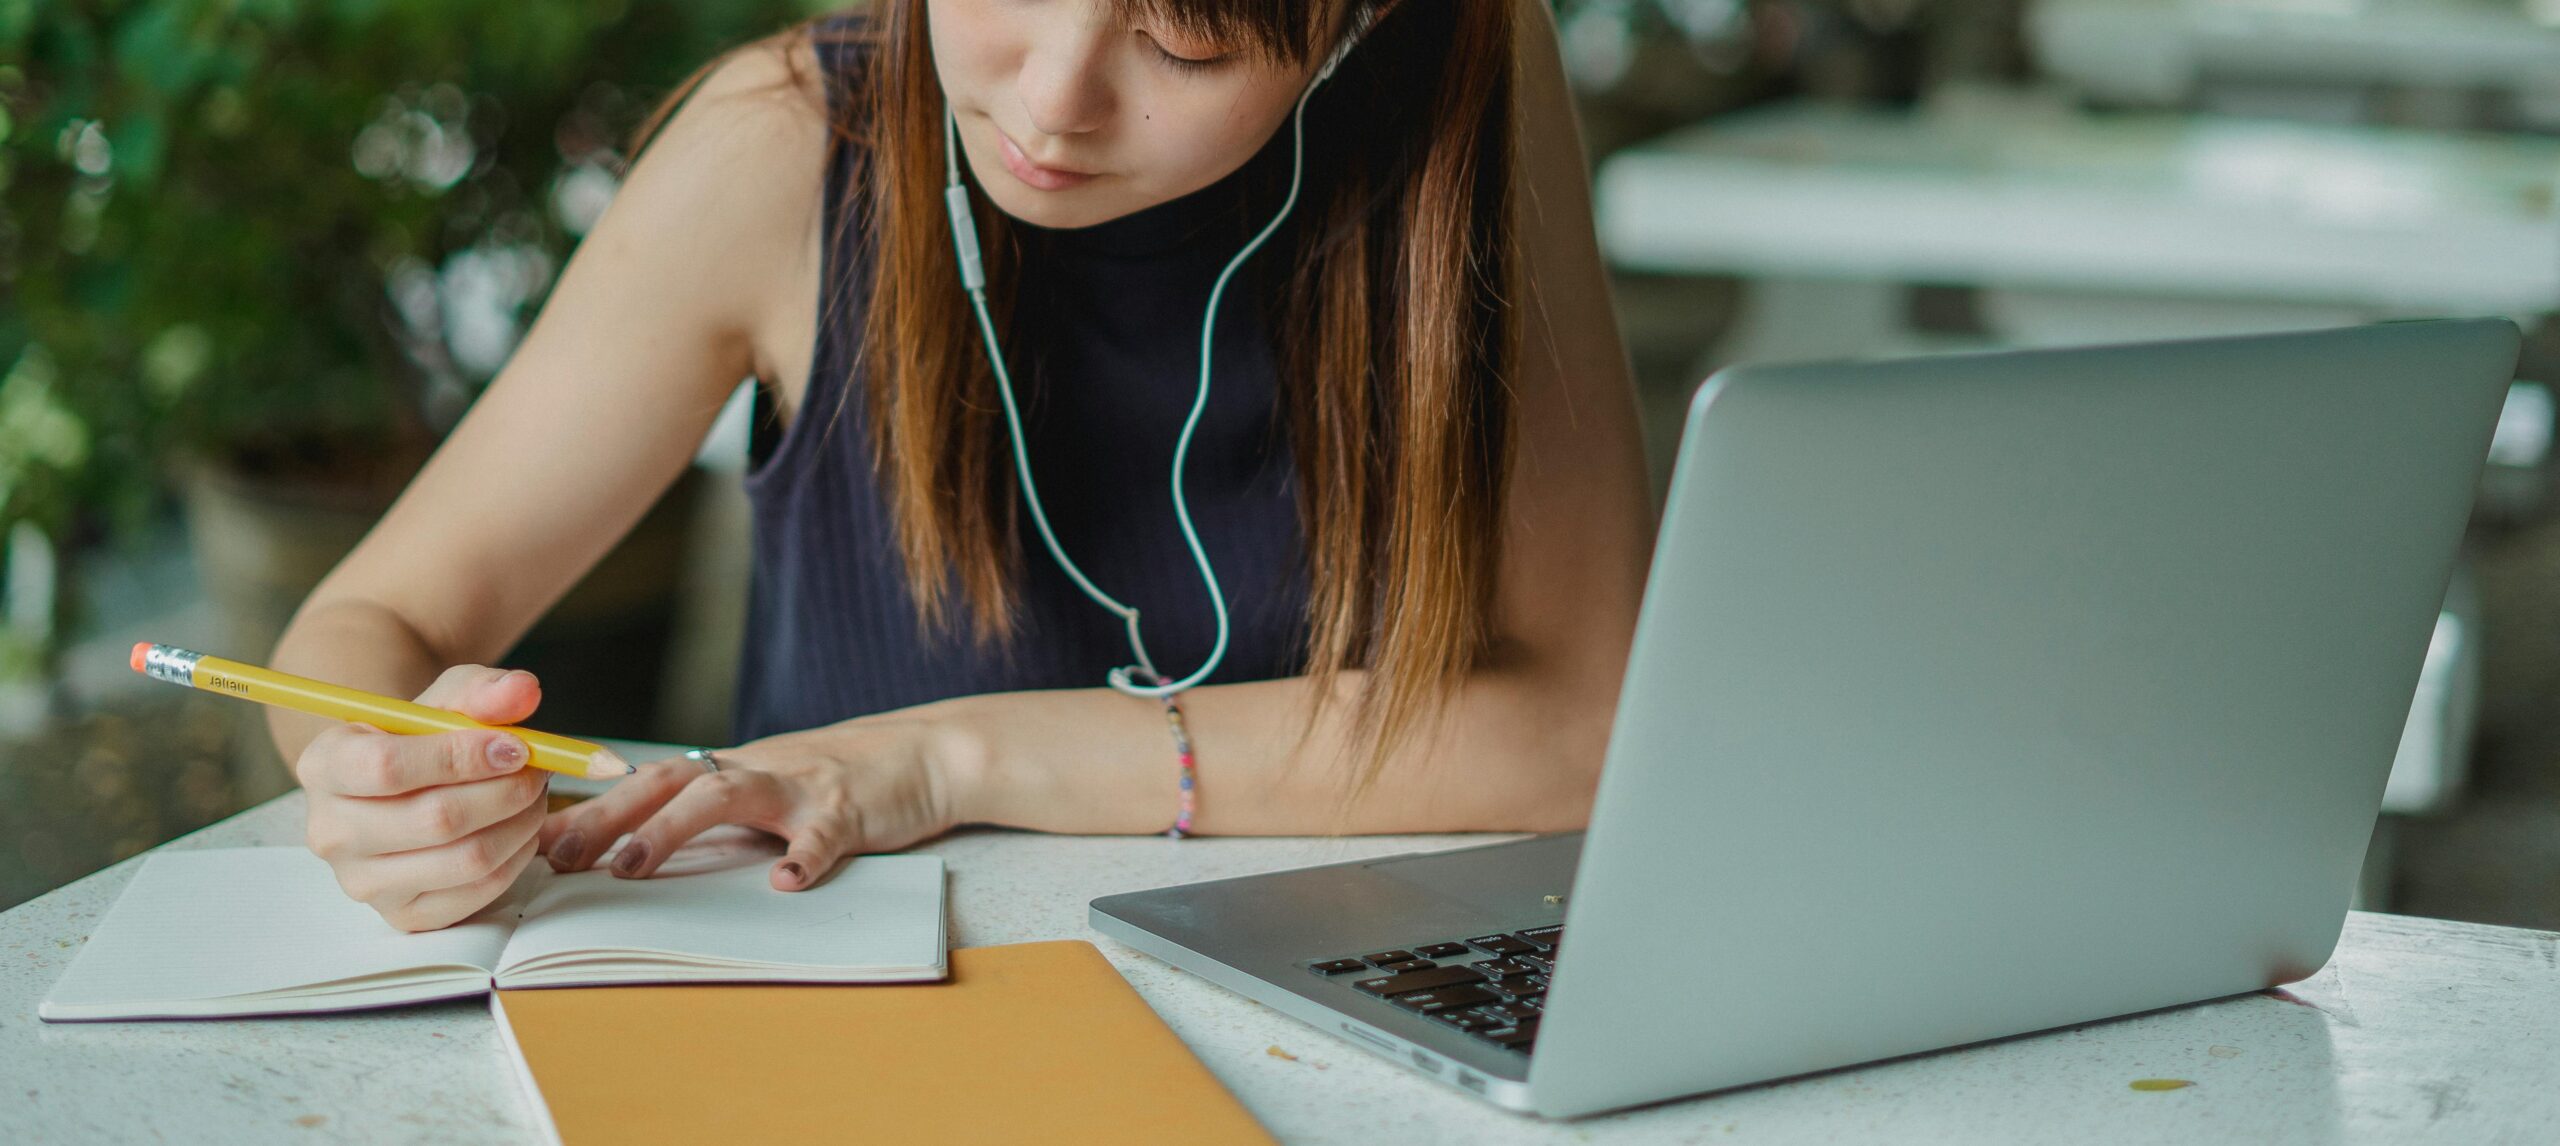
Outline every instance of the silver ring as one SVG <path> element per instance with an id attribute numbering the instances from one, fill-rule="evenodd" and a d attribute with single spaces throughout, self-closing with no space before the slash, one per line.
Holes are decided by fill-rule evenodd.
<path id="1" fill-rule="evenodd" d="M 715 773 L 720 771 L 720 766 L 711 750 L 698 748 L 689 750 L 682 754 L 685 758 L 697 761 L 703 765 L 707 772 Z"/>

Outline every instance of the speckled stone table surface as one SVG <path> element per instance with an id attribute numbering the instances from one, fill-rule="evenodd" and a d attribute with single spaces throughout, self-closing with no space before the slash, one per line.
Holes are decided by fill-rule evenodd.
<path id="1" fill-rule="evenodd" d="M 968 946 L 1068 937 L 1089 938 L 1270 1130 L 1287 1142 L 2334 1142 L 2546 1143 L 2560 1140 L 2560 935 L 2360 913 L 2351 917 L 2335 960 L 2288 997 L 2252 995 L 1563 1124 L 1500 1113 L 1269 1010 L 1091 934 L 1085 903 L 1102 894 L 1278 868 L 1480 842 L 1474 837 L 1267 839 L 1074 838 L 973 830 L 928 846 L 949 862 L 953 944 Z M 482 1002 L 460 1001 L 331 1017 L 60 1025 L 39 1022 L 33 1009 L 132 873 L 137 857 L 0 915 L 0 1142 L 530 1141 L 529 1121 Z M 295 792 L 164 846 L 174 849 L 299 843 L 303 799 Z M 2181 1090 L 2136 1091 L 2131 1081 L 2187 1079 Z"/>

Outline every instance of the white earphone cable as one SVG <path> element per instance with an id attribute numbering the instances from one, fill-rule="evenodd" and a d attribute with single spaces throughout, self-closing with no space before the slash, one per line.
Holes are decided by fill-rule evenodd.
<path id="1" fill-rule="evenodd" d="M 1194 401 L 1176 442 L 1170 490 L 1181 533 L 1210 597 L 1217 625 L 1213 647 L 1199 668 L 1180 679 L 1168 681 L 1151 660 L 1141 637 L 1139 611 L 1104 592 L 1068 557 L 1050 525 L 1032 475 L 1024 431 L 1005 360 L 985 304 L 983 264 L 967 188 L 960 181 L 955 113 L 945 104 L 946 201 L 960 269 L 998 384 L 1018 478 L 1035 528 L 1053 559 L 1083 593 L 1125 622 L 1137 665 L 1113 668 L 1106 676 L 1110 687 L 1133 696 L 1161 698 L 1197 685 L 1212 673 L 1227 651 L 1231 630 L 1229 612 L 1218 581 L 1189 512 L 1184 491 L 1185 464 L 1192 439 L 1209 400 L 1215 317 L 1225 288 L 1236 271 L 1288 218 L 1298 197 L 1303 169 L 1303 117 L 1309 97 L 1332 73 L 1368 25 L 1370 13 L 1364 8 L 1355 19 L 1354 30 L 1335 48 L 1300 95 L 1292 117 L 1292 171 L 1287 195 L 1277 213 L 1227 264 L 1210 291 L 1200 342 L 1200 377 Z M 1141 685 L 1132 677 L 1134 667 L 1158 683 Z"/>

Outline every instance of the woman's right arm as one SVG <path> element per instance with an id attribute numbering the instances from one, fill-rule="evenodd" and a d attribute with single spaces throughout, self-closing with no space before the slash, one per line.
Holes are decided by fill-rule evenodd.
<path id="1" fill-rule="evenodd" d="M 744 50 L 716 70 L 651 143 L 594 229 L 577 248 L 515 354 L 378 524 L 302 603 L 270 660 L 279 669 L 461 711 L 488 724 L 521 722 L 539 705 L 538 681 L 484 666 L 502 655 L 618 541 L 690 463 L 711 421 L 741 378 L 775 378 L 814 319 L 816 235 L 826 127 L 805 47 L 776 40 Z M 407 931 L 447 926 L 496 898 L 534 854 L 543 808 L 543 772 L 521 768 L 522 741 L 491 731 L 405 737 L 280 709 L 267 709 L 271 734 L 309 796 L 308 844 L 334 866 L 343 889 Z"/>

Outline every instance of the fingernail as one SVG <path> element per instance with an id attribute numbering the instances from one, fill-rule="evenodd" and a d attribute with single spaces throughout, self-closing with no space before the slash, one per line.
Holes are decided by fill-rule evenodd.
<path id="1" fill-rule="evenodd" d="M 575 866 L 581 855 L 581 850 L 585 843 L 582 831 L 572 828 L 556 840 L 552 849 L 551 858 L 554 869 L 564 869 Z"/>
<path id="2" fill-rule="evenodd" d="M 511 736 L 501 736 L 488 743 L 487 754 L 494 770 L 500 772 L 514 771 L 524 765 L 525 749 L 521 741 Z"/>
<path id="3" fill-rule="evenodd" d="M 612 868 L 618 875 L 627 876 L 634 875 L 647 860 L 649 853 L 649 845 L 644 841 L 635 839 L 624 847 L 618 854 Z"/>
<path id="4" fill-rule="evenodd" d="M 801 865 L 792 861 L 786 861 L 780 865 L 780 869 L 786 876 L 790 883 L 797 884 L 805 882 L 807 877 L 805 872 Z"/>

